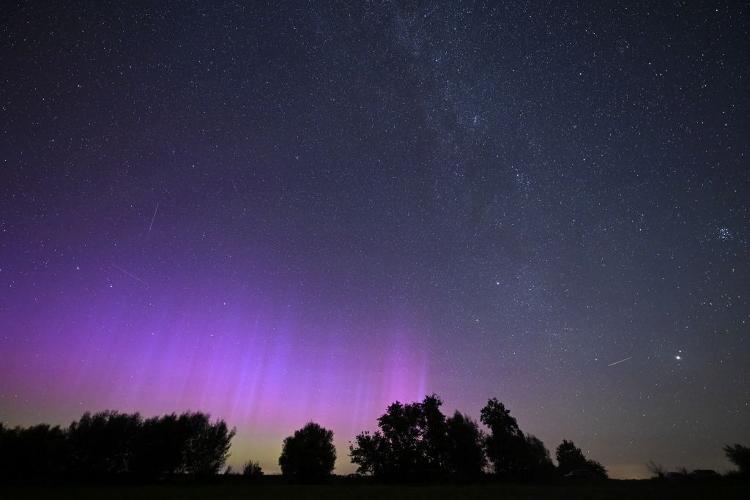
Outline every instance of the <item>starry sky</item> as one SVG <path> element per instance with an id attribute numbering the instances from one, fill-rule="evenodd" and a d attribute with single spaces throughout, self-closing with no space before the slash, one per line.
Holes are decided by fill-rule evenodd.
<path id="1" fill-rule="evenodd" d="M 117 409 L 150 415 L 190 409 L 205 411 L 237 427 L 230 464 L 259 460 L 267 472 L 275 472 L 282 439 L 310 419 L 334 430 L 339 453 L 336 472 L 351 472 L 346 445 L 360 430 L 371 429 L 389 401 L 414 401 L 433 391 L 444 397 L 446 413 L 458 408 L 476 417 L 488 398 L 499 397 L 522 425 L 553 449 L 563 438 L 572 439 L 616 477 L 643 477 L 648 459 L 673 467 L 729 469 L 720 447 L 750 440 L 750 177 L 749 10 L 746 2 L 541 2 L 82 2 L 8 2 L 0 16 L 0 420 L 10 424 L 67 423 L 88 410 Z"/>

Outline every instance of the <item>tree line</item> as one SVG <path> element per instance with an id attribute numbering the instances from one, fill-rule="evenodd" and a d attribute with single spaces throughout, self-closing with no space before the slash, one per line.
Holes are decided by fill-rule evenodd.
<path id="1" fill-rule="evenodd" d="M 477 480 L 488 472 L 498 479 L 520 481 L 544 481 L 567 475 L 590 479 L 607 479 L 606 469 L 600 464 L 585 457 L 582 451 L 569 441 L 564 441 L 557 449 L 556 458 L 559 465 L 554 466 L 549 452 L 541 440 L 521 430 L 516 420 L 498 399 L 490 399 L 480 413 L 480 422 L 487 428 L 486 432 L 471 418 L 457 411 L 448 418 L 441 412 L 442 401 L 437 395 L 429 395 L 421 402 L 406 404 L 392 403 L 378 420 L 378 430 L 373 433 L 365 432 L 358 435 L 350 446 L 351 461 L 358 466 L 358 472 L 387 481 L 439 480 L 448 479 L 463 481 Z"/>
<path id="2" fill-rule="evenodd" d="M 44 424 L 23 428 L 7 428 L 0 424 L 0 479 L 37 478 L 103 479 L 127 476 L 145 479 L 153 479 L 179 474 L 205 477 L 217 474 L 225 465 L 234 431 L 229 429 L 224 421 L 211 422 L 208 415 L 201 413 L 173 414 L 144 419 L 137 413 L 132 414 L 107 411 L 94 414 L 87 413 L 66 428 Z"/>
<path id="3" fill-rule="evenodd" d="M 481 409 L 479 423 L 458 411 L 449 417 L 441 412 L 442 400 L 436 395 L 429 395 L 420 402 L 391 404 L 377 420 L 377 431 L 359 433 L 349 445 L 349 455 L 359 474 L 384 482 L 476 481 L 488 478 L 512 481 L 538 482 L 566 478 L 581 480 L 607 479 L 606 469 L 599 463 L 587 457 L 573 442 L 565 440 L 556 448 L 554 464 L 548 450 L 540 439 L 521 430 L 516 419 L 502 403 L 493 398 Z M 158 479 L 178 475 L 196 477 L 214 476 L 224 469 L 234 431 L 221 420 L 213 421 L 204 413 L 173 414 L 144 419 L 140 415 L 108 411 L 94 414 L 87 413 L 66 428 L 38 425 L 25 428 L 7 428 L 0 424 L 0 479 L 39 478 L 94 479 L 126 477 L 140 479 Z M 336 459 L 332 431 L 311 421 L 283 441 L 279 463 L 283 476 L 292 481 L 311 482 L 324 480 L 332 475 Z M 734 445 L 723 450 L 744 477 L 750 476 L 750 448 Z M 258 462 L 249 461 L 241 471 L 244 476 L 255 479 L 263 474 Z"/>

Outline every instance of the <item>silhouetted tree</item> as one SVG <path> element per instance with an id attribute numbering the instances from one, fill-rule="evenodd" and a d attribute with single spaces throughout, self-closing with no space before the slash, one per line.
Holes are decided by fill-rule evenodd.
<path id="1" fill-rule="evenodd" d="M 519 427 L 516 420 L 498 399 L 492 398 L 482 410 L 480 419 L 488 428 L 490 432 L 485 440 L 486 454 L 488 459 L 492 465 L 494 473 L 501 478 L 519 480 L 536 480 L 548 478 L 554 470 L 548 451 L 540 440 L 531 435 L 525 435 Z"/>
<path id="2" fill-rule="evenodd" d="M 441 411 L 442 401 L 437 395 L 433 394 L 425 397 L 421 405 L 422 419 L 421 423 L 423 430 L 421 445 L 422 446 L 426 465 L 424 472 L 425 476 L 430 477 L 443 477 L 448 467 L 448 429 L 445 415 Z"/>
<path id="3" fill-rule="evenodd" d="M 350 455 L 352 462 L 358 464 L 358 472 L 389 480 L 421 480 L 429 478 L 442 478 L 449 474 L 451 459 L 449 455 L 451 448 L 448 433 L 448 423 L 440 408 L 442 402 L 438 396 L 431 395 L 424 398 L 423 402 L 406 404 L 396 402 L 388 406 L 385 414 L 378 418 L 379 431 L 374 433 L 364 432 L 355 437 L 355 442 L 350 445 Z"/>
<path id="4" fill-rule="evenodd" d="M 377 420 L 381 430 L 374 433 L 364 432 L 355 437 L 355 442 L 350 444 L 350 457 L 352 462 L 357 464 L 359 473 L 370 474 L 382 479 L 399 479 L 414 473 L 417 451 L 418 432 L 416 428 L 418 424 L 417 413 L 410 405 L 406 405 L 396 402 L 388 407 L 386 413 Z"/>
<path id="5" fill-rule="evenodd" d="M 563 440 L 556 450 L 556 456 L 558 463 L 558 471 L 564 476 L 573 473 L 578 473 L 586 477 L 593 479 L 607 479 L 606 469 L 599 463 L 593 460 L 587 459 L 581 450 L 571 441 Z"/>
<path id="6" fill-rule="evenodd" d="M 743 446 L 739 444 L 732 445 L 727 445 L 724 447 L 724 451 L 728 459 L 737 466 L 741 475 L 746 476 L 750 476 L 750 447 Z"/>
<path id="7" fill-rule="evenodd" d="M 446 421 L 447 434 L 447 466 L 449 473 L 458 479 L 465 480 L 475 479 L 481 475 L 486 462 L 483 444 L 484 437 L 476 422 L 457 411 Z"/>
<path id="8" fill-rule="evenodd" d="M 208 415 L 197 413 L 186 413 L 178 417 L 174 414 L 142 420 L 139 414 L 125 414 L 111 411 L 93 414 L 87 413 L 64 430 L 46 425 L 9 429 L 0 424 L 0 478 L 56 477 L 64 474 L 72 477 L 97 479 L 127 475 L 145 478 L 156 478 L 172 474 L 210 475 L 217 473 L 224 465 L 234 431 L 229 431 L 224 421 L 210 422 Z"/>
<path id="9" fill-rule="evenodd" d="M 647 468 L 652 475 L 652 479 L 664 479 L 666 476 L 666 471 L 664 467 L 660 464 L 650 460 L 646 465 Z"/>
<path id="10" fill-rule="evenodd" d="M 322 427 L 316 423 L 310 422 L 301 429 L 296 431 L 293 436 L 285 438 L 279 462 L 283 475 L 295 480 L 306 482 L 324 479 L 330 475 L 334 467 L 336 456 L 336 452 L 333 442 L 333 432 Z"/>
<path id="11" fill-rule="evenodd" d="M 379 470 L 384 477 L 400 479 L 420 477 L 427 466 L 422 454 L 423 448 L 419 445 L 424 433 L 422 411 L 421 405 L 417 403 L 404 405 L 399 402 L 395 402 L 388 407 L 385 414 L 378 419 L 378 423 L 380 430 L 372 435 L 373 445 L 372 449 L 379 450 L 379 455 L 371 458 L 375 465 L 375 470 Z M 352 452 L 353 462 L 357 463 L 358 453 Z"/>
<path id="12" fill-rule="evenodd" d="M 349 447 L 349 454 L 351 462 L 357 465 L 357 472 L 361 474 L 371 475 L 382 478 L 387 475 L 384 457 L 388 451 L 386 447 L 387 444 L 381 433 L 377 432 L 373 435 L 369 431 L 365 431 L 354 437 L 354 443 L 350 442 Z"/>
<path id="13" fill-rule="evenodd" d="M 141 417 L 137 413 L 132 415 L 124 414 L 113 411 L 106 411 L 94 414 L 85 413 L 79 421 L 72 423 L 68 429 L 68 439 L 71 449 L 71 467 L 73 474 L 81 476 L 91 476 L 98 477 L 119 475 L 129 471 L 129 464 L 132 454 L 135 440 L 141 424 Z"/>
<path id="14" fill-rule="evenodd" d="M 264 474 L 261 467 L 259 463 L 254 461 L 248 461 L 243 467 L 242 471 L 242 475 L 247 478 L 256 479 L 263 476 Z"/>
<path id="15" fill-rule="evenodd" d="M 225 422 L 221 420 L 211 423 L 208 415 L 201 413 L 183 413 L 177 420 L 177 425 L 179 432 L 183 432 L 186 437 L 183 450 L 183 466 L 181 472 L 200 476 L 215 475 L 224 465 L 228 456 L 228 451 L 233 437 L 235 433 L 234 429 L 229 430 Z"/>
<path id="16" fill-rule="evenodd" d="M 58 428 L 44 424 L 25 428 L 17 427 L 9 430 L 0 424 L 0 478 L 35 478 L 58 477 L 65 473 L 69 455 L 64 431 Z"/>
<path id="17" fill-rule="evenodd" d="M 209 415 L 199 413 L 185 413 L 178 416 L 174 414 L 151 418 L 144 421 L 134 443 L 134 448 L 130 465 L 130 471 L 139 476 L 156 477 L 180 473 L 204 476 L 216 474 L 225 464 L 234 430 L 229 430 L 222 420 L 211 424 Z"/>
<path id="18" fill-rule="evenodd" d="M 550 453 L 540 439 L 530 434 L 525 434 L 525 444 L 522 449 L 523 453 L 521 462 L 524 467 L 519 479 L 542 481 L 555 477 L 555 467 L 550 457 Z"/>
<path id="19" fill-rule="evenodd" d="M 396 402 L 388 406 L 385 414 L 378 418 L 379 431 L 360 433 L 350 445 L 350 456 L 353 463 L 357 464 L 359 473 L 372 475 L 382 480 L 395 481 L 412 481 L 450 478 L 464 480 L 475 478 L 482 474 L 485 461 L 483 446 L 483 435 L 475 422 L 458 412 L 448 419 L 440 410 L 443 401 L 435 394 L 424 397 L 422 402 L 404 404 Z"/>
<path id="20" fill-rule="evenodd" d="M 178 424 L 178 417 L 174 414 L 150 418 L 144 421 L 135 444 L 134 456 L 131 462 L 131 471 L 140 476 L 144 476 L 153 478 L 183 472 L 183 465 L 184 445 L 188 435 Z"/>
<path id="21" fill-rule="evenodd" d="M 523 435 L 515 419 L 500 401 L 492 397 L 481 411 L 480 420 L 489 430 L 489 434 L 485 440 L 486 453 L 496 475 L 509 477 L 517 473 L 518 466 L 517 461 L 523 439 Z"/>

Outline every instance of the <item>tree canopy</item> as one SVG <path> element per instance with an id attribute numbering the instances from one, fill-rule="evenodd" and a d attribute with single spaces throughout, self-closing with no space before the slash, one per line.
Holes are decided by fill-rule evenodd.
<path id="1" fill-rule="evenodd" d="M 556 450 L 556 456 L 558 463 L 558 470 L 564 476 L 573 474 L 574 475 L 583 476 L 595 479 L 607 479 L 606 469 L 600 463 L 593 460 L 587 459 L 580 448 L 576 447 L 572 441 L 563 440 Z"/>
<path id="2" fill-rule="evenodd" d="M 740 474 L 746 476 L 750 476 L 750 448 L 739 444 L 735 444 L 733 445 L 727 445 L 724 447 L 724 451 L 728 459 L 737 466 Z"/>
<path id="3" fill-rule="evenodd" d="M 336 452 L 333 442 L 333 432 L 320 426 L 318 423 L 310 422 L 290 436 L 284 439 L 282 451 L 279 462 L 283 475 L 294 480 L 307 482 L 320 480 L 330 476 L 333 470 L 336 458 Z"/>
<path id="4" fill-rule="evenodd" d="M 487 457 L 492 466 L 494 474 L 500 478 L 518 480 L 545 479 L 553 476 L 555 469 L 548 452 L 542 441 L 532 435 L 524 434 L 519 427 L 517 421 L 503 404 L 496 399 L 492 397 L 481 411 L 480 421 L 488 427 L 489 433 L 485 441 L 485 446 Z"/>
<path id="5" fill-rule="evenodd" d="M 398 402 L 392 403 L 378 420 L 379 430 L 373 433 L 365 432 L 358 435 L 350 446 L 350 455 L 353 463 L 357 464 L 360 473 L 373 475 L 385 480 L 423 480 L 433 478 L 455 477 L 470 478 L 480 475 L 484 464 L 484 455 L 481 441 L 482 435 L 477 426 L 471 419 L 457 412 L 453 417 L 447 419 L 440 409 L 442 402 L 437 395 L 429 395 L 421 402 L 405 404 Z"/>
<path id="6" fill-rule="evenodd" d="M 129 414 L 112 411 L 105 411 L 93 414 L 87 413 L 64 429 L 43 425 L 26 428 L 0 428 L 0 477 L 15 478 L 42 476 L 46 477 L 105 478 L 128 475 L 146 478 L 157 478 L 175 474 L 202 476 L 215 474 L 224 466 L 234 431 L 229 429 L 224 421 L 211 422 L 208 415 L 201 413 L 184 413 L 178 416 L 174 414 L 144 419 L 137 413 Z"/>

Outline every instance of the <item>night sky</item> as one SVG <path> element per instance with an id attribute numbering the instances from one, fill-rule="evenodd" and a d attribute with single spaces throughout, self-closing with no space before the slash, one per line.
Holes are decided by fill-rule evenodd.
<path id="1" fill-rule="evenodd" d="M 750 42 L 746 2 L 299 2 L 105 2 L 4 2 L 0 22 L 0 420 L 8 424 L 67 423 L 89 410 L 115 409 L 149 414 L 203 410 L 237 428 L 230 464 L 258 459 L 267 472 L 277 471 L 282 438 L 311 419 L 335 431 L 339 474 L 352 471 L 345 446 L 394 400 L 413 401 L 432 391 L 444 397 L 446 413 L 459 409 L 475 416 L 490 396 L 504 401 L 525 431 L 538 435 L 550 449 L 570 438 L 617 477 L 641 477 L 648 459 L 673 467 L 729 469 L 721 446 L 750 440 Z"/>

